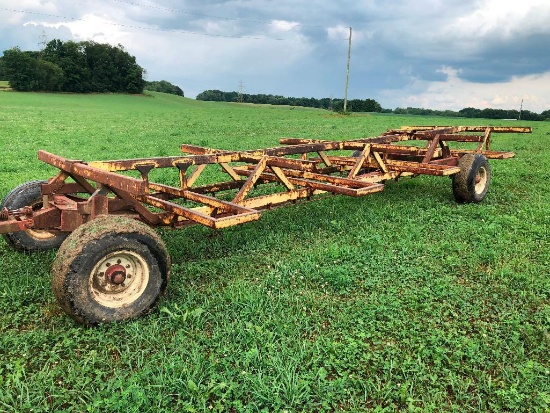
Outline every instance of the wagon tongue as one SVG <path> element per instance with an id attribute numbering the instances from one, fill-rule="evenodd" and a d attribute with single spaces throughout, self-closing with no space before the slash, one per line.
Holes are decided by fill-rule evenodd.
<path id="1" fill-rule="evenodd" d="M 22 208 L 14 210 L 8 210 L 5 206 L 0 212 L 0 220 L 8 220 L 12 217 L 14 218 L 22 216 L 31 215 L 33 211 L 32 212 L 32 207 L 28 206 Z"/>
<path id="2" fill-rule="evenodd" d="M 27 230 L 29 226 L 34 222 L 32 219 L 25 219 L 32 216 L 32 207 L 25 207 L 15 210 L 9 210 L 5 207 L 0 210 L 0 234 L 5 234 L 18 231 L 23 231 Z"/>

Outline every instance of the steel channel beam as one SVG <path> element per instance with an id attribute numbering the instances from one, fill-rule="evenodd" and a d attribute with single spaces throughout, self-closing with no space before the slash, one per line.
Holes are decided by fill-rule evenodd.
<path id="1" fill-rule="evenodd" d="M 355 188 L 362 188 L 369 187 L 371 184 L 358 180 L 335 176 L 310 172 L 306 171 L 300 171 L 287 169 L 281 170 L 293 184 L 291 178 L 301 178 L 328 183 L 334 185 L 347 186 Z M 235 168 L 238 174 L 239 172 L 245 170 L 251 170 L 246 166 L 244 167 L 239 167 Z"/>
<path id="2" fill-rule="evenodd" d="M 498 126 L 456 126 L 457 132 L 485 132 L 486 129 L 491 129 L 492 132 L 501 133 L 532 133 L 532 127 Z M 414 131 L 428 131 L 438 129 L 455 128 L 450 126 L 404 126 L 400 129 L 407 132 Z"/>
<path id="3" fill-rule="evenodd" d="M 33 227 L 34 223 L 33 219 L 27 219 L 23 220 L 14 220 L 0 221 L 0 234 L 5 234 L 20 231 L 24 231 Z"/>
<path id="4" fill-rule="evenodd" d="M 265 155 L 278 157 L 288 155 L 299 154 L 330 150 L 337 150 L 342 149 L 342 142 L 338 141 L 321 141 L 303 140 L 301 143 L 289 146 L 269 148 L 257 150 L 229 151 L 208 148 L 184 144 L 180 145 L 181 151 L 196 154 L 221 154 L 232 153 L 236 154 L 257 156 L 260 157 Z M 280 143 L 288 139 L 283 138 Z"/>
<path id="5" fill-rule="evenodd" d="M 325 180 L 323 181 L 318 181 L 301 177 L 297 177 L 287 176 L 288 181 L 295 185 L 322 191 L 351 196 L 361 196 L 376 192 L 383 191 L 384 185 L 375 183 L 371 183 L 358 180 L 354 180 L 343 178 L 338 178 L 343 181 L 347 181 L 351 187 L 343 186 L 343 184 L 330 183 Z M 260 178 L 274 182 L 281 182 L 275 174 L 267 173 L 263 173 Z M 244 168 L 236 168 L 237 173 L 249 176 L 253 173 L 251 170 Z M 284 171 L 289 175 L 296 173 L 296 171 Z M 321 175 L 325 178 L 337 178 L 333 177 Z M 305 173 L 304 176 L 310 176 L 310 173 Z"/>
<path id="6" fill-rule="evenodd" d="M 102 170 L 88 165 L 78 161 L 72 161 L 42 150 L 38 152 L 38 158 L 43 161 L 59 169 L 67 172 L 72 175 L 78 176 L 87 179 L 136 195 L 145 193 L 147 189 L 147 185 L 144 181 Z"/>
<path id="7" fill-rule="evenodd" d="M 489 159 L 509 159 L 515 156 L 515 152 L 499 151 L 489 151 L 483 150 L 479 151 L 473 150 L 451 150 L 452 156 L 461 157 L 466 154 L 479 153 L 483 155 Z"/>
<path id="8" fill-rule="evenodd" d="M 236 203 L 226 201 L 199 193 L 194 190 L 185 190 L 160 184 L 150 184 L 150 188 L 158 191 L 172 195 L 172 199 L 177 198 L 183 199 L 199 203 L 228 212 L 239 214 L 249 213 L 255 211 Z M 151 194 L 156 200 L 159 194 Z"/>
<path id="9" fill-rule="evenodd" d="M 440 176 L 445 176 L 457 173 L 459 170 L 456 166 L 443 165 L 435 163 L 429 163 L 411 162 L 388 159 L 384 161 L 389 173 L 393 171 L 402 172 L 409 172 L 415 174 L 420 174 Z M 331 157 L 332 162 L 338 163 L 350 166 L 355 165 L 357 159 L 353 157 Z M 364 162 L 362 167 L 373 169 L 380 169 L 379 163 L 369 159 Z M 380 174 L 380 181 L 385 180 L 384 174 Z"/>
<path id="10" fill-rule="evenodd" d="M 280 206 L 287 203 L 301 199 L 305 199 L 311 197 L 316 192 L 311 188 L 302 188 L 296 189 L 287 192 L 264 195 L 253 197 L 243 200 L 243 205 L 247 207 L 259 210 Z M 325 193 L 325 191 L 321 191 L 319 192 Z"/>
<path id="11" fill-rule="evenodd" d="M 200 212 L 196 209 L 188 208 L 182 206 L 165 200 L 160 199 L 150 195 L 139 197 L 148 204 L 165 210 L 187 219 L 214 229 L 220 229 L 244 223 L 258 220 L 261 216 L 260 212 L 255 210 L 246 208 L 239 206 L 242 210 L 250 211 L 217 218 Z"/>
<path id="12" fill-rule="evenodd" d="M 367 143 L 389 143 L 398 141 L 401 135 L 389 135 L 385 136 L 371 137 L 340 141 L 331 141 L 310 139 L 292 138 L 281 138 L 279 143 L 283 144 L 295 146 L 311 144 L 322 144 L 326 145 L 339 144 L 338 147 L 324 150 L 352 149 L 357 149 L 361 143 L 363 147 Z"/>

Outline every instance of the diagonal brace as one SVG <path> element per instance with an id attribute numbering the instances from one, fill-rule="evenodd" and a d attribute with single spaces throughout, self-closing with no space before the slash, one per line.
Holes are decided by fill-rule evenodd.
<path id="1" fill-rule="evenodd" d="M 232 202 L 240 205 L 243 201 L 261 175 L 264 171 L 266 167 L 268 156 L 263 156 L 258 163 L 235 197 Z"/>

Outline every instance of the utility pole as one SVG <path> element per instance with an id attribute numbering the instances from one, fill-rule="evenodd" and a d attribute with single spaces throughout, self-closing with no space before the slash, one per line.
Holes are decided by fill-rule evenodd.
<path id="1" fill-rule="evenodd" d="M 40 40 L 38 44 L 41 52 L 44 50 L 48 42 L 47 36 L 44 29 L 42 32 L 39 38 Z"/>
<path id="2" fill-rule="evenodd" d="M 521 120 L 522 111 L 523 99 L 521 101 L 519 114 L 518 119 L 519 120 Z"/>
<path id="3" fill-rule="evenodd" d="M 344 105 L 343 109 L 345 113 L 347 110 L 347 104 L 348 90 L 349 80 L 350 62 L 351 52 L 352 32 L 352 27 L 349 27 L 349 42 L 348 46 L 347 67 L 346 81 L 345 88 Z"/>
<path id="4" fill-rule="evenodd" d="M 242 81 L 239 81 L 238 87 L 239 86 L 237 101 L 239 103 L 243 103 L 244 99 L 243 94 L 244 89 L 244 85 Z"/>

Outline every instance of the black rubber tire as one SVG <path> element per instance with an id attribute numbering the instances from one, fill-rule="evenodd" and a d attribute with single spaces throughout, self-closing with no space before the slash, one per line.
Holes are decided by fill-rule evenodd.
<path id="1" fill-rule="evenodd" d="M 169 281 L 170 265 L 170 258 L 162 239 L 147 225 L 133 219 L 105 215 L 97 218 L 77 228 L 65 241 L 59 250 L 52 267 L 52 286 L 55 297 L 65 312 L 77 322 L 87 325 L 92 325 L 128 319 L 149 313 L 166 290 Z M 108 279 L 110 269 L 120 267 L 125 275 L 122 281 L 114 282 L 112 278 Z"/>
<path id="2" fill-rule="evenodd" d="M 59 248 L 68 235 L 68 233 L 31 230 L 3 234 L 3 236 L 10 245 L 17 250 L 29 252 Z M 18 209 L 27 206 L 32 206 L 33 210 L 37 210 L 42 208 L 42 202 L 41 185 L 48 181 L 39 180 L 27 182 L 18 186 L 8 193 L 0 206 L 0 210 L 5 207 L 10 210 Z"/>
<path id="3" fill-rule="evenodd" d="M 462 203 L 480 203 L 485 197 L 489 188 L 491 179 L 491 172 L 489 164 L 485 156 L 481 154 L 465 154 L 459 161 L 460 172 L 454 175 L 452 180 L 453 194 L 457 202 Z"/>

